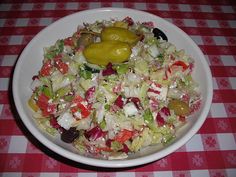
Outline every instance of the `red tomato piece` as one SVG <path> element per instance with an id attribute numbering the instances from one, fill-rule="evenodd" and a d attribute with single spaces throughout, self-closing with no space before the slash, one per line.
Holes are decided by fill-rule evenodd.
<path id="1" fill-rule="evenodd" d="M 74 103 L 72 103 L 73 107 L 72 105 L 71 110 L 72 113 L 77 113 L 75 112 L 80 111 L 82 118 L 85 118 L 89 116 L 91 112 L 90 107 L 90 106 L 87 101 L 80 96 L 76 96 L 72 102 Z"/>
<path id="2" fill-rule="evenodd" d="M 50 60 L 48 60 L 48 61 L 44 63 L 40 71 L 40 75 L 44 77 L 45 76 L 49 76 L 51 74 L 53 67 L 53 65 L 52 65 Z"/>
<path id="3" fill-rule="evenodd" d="M 49 100 L 50 98 L 44 94 L 42 93 L 41 93 L 38 98 L 37 104 L 41 111 L 42 111 L 42 115 L 45 116 L 49 116 L 49 115 L 54 113 L 56 110 L 56 105 L 54 104 L 49 104 Z"/>
<path id="4" fill-rule="evenodd" d="M 74 46 L 74 43 L 72 37 L 67 37 L 69 38 L 64 39 L 64 45 L 73 46 Z"/>
<path id="5" fill-rule="evenodd" d="M 67 64 L 63 62 L 60 58 L 55 58 L 55 66 L 62 74 L 66 74 L 68 72 L 69 68 Z"/>
<path id="6" fill-rule="evenodd" d="M 49 97 L 42 93 L 41 93 L 38 98 L 37 105 L 38 105 L 40 109 L 44 109 L 47 108 L 48 103 L 49 99 Z"/>

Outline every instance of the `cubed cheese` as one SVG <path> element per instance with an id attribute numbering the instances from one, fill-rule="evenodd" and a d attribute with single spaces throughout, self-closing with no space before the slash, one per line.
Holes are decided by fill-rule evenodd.
<path id="1" fill-rule="evenodd" d="M 123 108 L 126 116 L 128 117 L 129 116 L 133 116 L 137 114 L 138 112 L 138 110 L 134 104 L 135 103 L 129 102 L 131 103 L 127 103 Z"/>
<path id="2" fill-rule="evenodd" d="M 71 126 L 73 122 L 77 121 L 76 120 L 70 113 L 66 112 L 58 118 L 57 121 L 60 126 L 67 130 L 70 129 Z"/>

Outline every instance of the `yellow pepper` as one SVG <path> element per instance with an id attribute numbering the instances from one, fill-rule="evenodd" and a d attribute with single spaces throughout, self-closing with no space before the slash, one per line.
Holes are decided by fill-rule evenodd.
<path id="1" fill-rule="evenodd" d="M 123 42 L 117 41 L 101 41 L 103 42 L 93 43 L 89 45 L 84 49 L 83 53 L 88 62 L 94 64 L 102 65 L 106 66 L 109 62 L 114 63 L 121 63 L 128 60 L 131 54 L 131 49 L 129 45 L 129 44 Z"/>
<path id="2" fill-rule="evenodd" d="M 116 41 L 125 42 L 131 45 L 135 45 L 139 40 L 141 38 L 134 33 L 127 29 L 119 27 L 107 27 L 103 29 L 101 33 L 101 37 L 102 41 Z"/>

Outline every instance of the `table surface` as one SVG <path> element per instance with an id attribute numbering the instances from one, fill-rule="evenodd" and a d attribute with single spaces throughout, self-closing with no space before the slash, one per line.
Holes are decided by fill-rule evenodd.
<path id="1" fill-rule="evenodd" d="M 25 176 L 36 177 L 40 176 L 61 177 L 73 177 L 77 176 L 82 177 L 123 177 L 127 176 L 134 177 L 165 177 L 169 176 L 180 177 L 197 177 L 201 176 L 224 177 L 236 177 L 236 7 L 234 2 L 225 0 L 220 1 L 210 0 L 181 0 L 177 1 L 165 0 L 150 1 L 150 3 L 141 0 L 125 2 L 123 1 L 94 1 L 68 2 L 65 0 L 62 3 L 55 0 L 26 0 L 23 2 L 11 0 L 2 0 L 0 3 L 0 176 L 4 177 Z M 12 99 L 11 86 L 12 73 L 16 62 L 21 52 L 30 40 L 41 30 L 56 20 L 69 14 L 83 10 L 102 7 L 112 7 L 127 7 L 150 12 L 164 18 L 184 30 L 197 44 L 201 48 L 212 71 L 214 92 L 213 101 L 209 114 L 204 124 L 198 132 L 190 141 L 175 152 L 160 160 L 145 165 L 132 168 L 122 169 L 110 169 L 93 167 L 73 162 L 66 159 L 52 152 L 36 141 L 24 126 L 15 111 Z"/>

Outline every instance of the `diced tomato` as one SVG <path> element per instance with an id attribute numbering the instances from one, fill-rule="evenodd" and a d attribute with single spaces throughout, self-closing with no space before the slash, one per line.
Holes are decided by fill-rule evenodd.
<path id="1" fill-rule="evenodd" d="M 82 118 L 85 118 L 89 116 L 91 112 L 90 107 L 87 101 L 80 96 L 76 96 L 72 102 L 71 112 L 74 113 L 78 112 L 78 110 L 81 114 Z"/>
<path id="2" fill-rule="evenodd" d="M 74 46 L 74 43 L 72 37 L 67 37 L 69 38 L 64 39 L 64 45 L 73 46 Z"/>
<path id="3" fill-rule="evenodd" d="M 65 63 L 58 57 L 59 58 L 55 58 L 54 60 L 55 62 L 55 66 L 62 74 L 66 74 L 68 72 L 69 68 L 67 64 Z"/>
<path id="4" fill-rule="evenodd" d="M 52 65 L 50 60 L 48 60 L 48 61 L 44 63 L 40 71 L 40 75 L 44 77 L 44 76 L 48 76 L 52 73 L 53 65 Z"/>
<path id="5" fill-rule="evenodd" d="M 76 103 L 84 101 L 84 97 L 83 99 L 82 97 L 78 95 L 73 99 L 73 103 Z"/>
<path id="6" fill-rule="evenodd" d="M 121 130 L 115 137 L 114 140 L 119 142 L 123 144 L 125 142 L 130 139 L 131 139 L 134 134 L 134 132 L 126 129 Z"/>
<path id="7" fill-rule="evenodd" d="M 49 97 L 42 93 L 41 93 L 38 98 L 37 105 L 38 105 L 40 109 L 46 109 L 48 104 L 49 104 L 48 101 L 49 101 Z"/>
<path id="8" fill-rule="evenodd" d="M 42 111 L 42 115 L 45 116 L 49 116 L 49 115 L 54 113 L 56 110 L 56 105 L 54 104 L 49 104 L 49 100 L 50 98 L 43 93 L 41 93 L 38 98 L 37 104 L 41 111 Z"/>
<path id="9" fill-rule="evenodd" d="M 52 114 L 56 111 L 56 105 L 54 104 L 48 104 L 47 110 L 45 110 L 45 113 Z"/>
<path id="10" fill-rule="evenodd" d="M 184 71 L 188 68 L 188 64 L 187 66 L 186 63 L 182 61 L 179 60 L 175 62 L 171 65 L 174 66 L 180 66 L 184 69 L 181 70 Z"/>
<path id="11" fill-rule="evenodd" d="M 82 117 L 85 118 L 89 116 L 90 115 L 90 111 L 87 107 L 82 104 L 78 104 L 78 108 L 80 109 Z"/>

